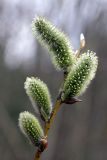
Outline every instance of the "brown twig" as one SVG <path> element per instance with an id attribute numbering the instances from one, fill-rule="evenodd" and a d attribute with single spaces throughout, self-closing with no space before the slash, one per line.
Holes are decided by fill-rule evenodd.
<path id="1" fill-rule="evenodd" d="M 57 113 L 62 103 L 61 98 L 62 90 L 64 83 L 64 81 L 63 81 L 60 88 L 60 92 L 58 96 L 55 104 L 53 108 L 53 110 L 51 114 L 50 119 L 49 118 L 48 122 L 45 123 L 45 127 L 44 131 L 46 138 L 48 134 L 48 132 L 50 128 Z M 68 71 L 64 71 L 64 80 L 65 80 L 68 73 L 66 72 Z"/>
<path id="2" fill-rule="evenodd" d="M 45 126 L 45 130 L 44 133 L 45 131 L 45 136 L 49 135 L 48 134 L 48 132 L 50 128 L 57 113 L 60 107 L 62 102 L 61 103 L 61 99 L 58 99 L 55 104 L 53 108 L 53 110 L 50 118 L 48 122 L 46 122 Z"/>
<path id="3" fill-rule="evenodd" d="M 34 160 L 40 160 L 41 155 L 42 153 L 47 147 L 48 146 L 47 137 L 43 137 L 40 141 L 40 143 L 39 143 L 37 152 L 36 152 Z"/>
<path id="4" fill-rule="evenodd" d="M 40 160 L 41 152 L 38 150 L 40 149 L 38 149 L 35 155 L 34 160 Z"/>

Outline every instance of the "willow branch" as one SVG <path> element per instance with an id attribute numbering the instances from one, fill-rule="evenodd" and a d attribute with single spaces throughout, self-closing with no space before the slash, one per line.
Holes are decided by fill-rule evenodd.
<path id="1" fill-rule="evenodd" d="M 40 160 L 41 152 L 38 150 L 40 149 L 38 149 L 35 155 L 34 160 Z"/>
<path id="2" fill-rule="evenodd" d="M 61 106 L 62 102 L 61 97 L 62 91 L 60 91 L 60 92 L 57 99 L 55 104 L 54 105 L 53 110 L 51 114 L 50 119 L 49 118 L 48 122 L 45 123 L 45 127 L 44 131 L 46 138 L 48 136 L 48 132 L 51 127 L 52 124 L 58 111 Z M 65 80 L 68 73 L 67 72 L 66 70 L 64 73 L 64 80 Z M 64 83 L 64 81 L 63 81 L 60 88 L 62 89 L 60 90 L 62 90 Z"/>
<path id="3" fill-rule="evenodd" d="M 48 122 L 46 122 L 45 129 L 45 136 L 49 135 L 48 134 L 48 132 L 50 128 L 57 113 L 60 107 L 62 102 L 61 103 L 61 99 L 58 99 L 55 104 L 53 108 L 53 110 L 50 118 Z"/>

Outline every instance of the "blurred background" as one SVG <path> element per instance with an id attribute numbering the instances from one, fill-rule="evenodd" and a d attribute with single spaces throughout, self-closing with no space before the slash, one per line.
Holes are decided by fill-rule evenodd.
<path id="1" fill-rule="evenodd" d="M 83 102 L 71 106 L 69 105 L 63 105 L 59 112 L 49 133 L 49 147 L 43 154 L 41 159 L 44 160 L 107 160 L 107 55 L 107 0 L 34 0 L 11 0 L 0 0 L 0 160 L 33 160 L 35 152 L 35 148 L 31 146 L 24 136 L 21 133 L 18 127 L 18 117 L 20 112 L 27 110 L 35 114 L 35 113 L 27 96 L 24 89 L 24 82 L 27 76 L 37 76 L 43 80 L 48 86 L 52 95 L 53 104 L 57 96 L 58 90 L 63 77 L 62 72 L 56 71 L 50 60 L 47 50 L 41 47 L 36 40 L 32 33 L 31 27 L 31 23 L 35 15 L 39 15 L 44 16 L 57 26 L 63 30 L 69 38 L 75 50 L 79 48 L 79 37 L 81 32 L 84 33 L 86 40 L 86 48 L 95 51 L 99 58 L 99 64 L 96 77 L 92 82 L 86 93 L 81 98 Z"/>

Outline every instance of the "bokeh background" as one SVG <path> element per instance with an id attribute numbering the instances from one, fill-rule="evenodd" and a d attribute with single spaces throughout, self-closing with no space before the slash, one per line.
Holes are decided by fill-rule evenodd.
<path id="1" fill-rule="evenodd" d="M 50 60 L 47 50 L 41 47 L 32 34 L 31 23 L 35 15 L 45 16 L 47 18 L 58 27 L 64 31 L 69 38 L 75 50 L 79 48 L 79 38 L 81 31 L 86 36 L 86 46 L 85 50 L 88 49 L 95 51 L 99 58 L 99 65 L 96 77 L 91 84 L 84 95 L 81 98 L 84 102 L 69 106 L 71 105 L 62 106 L 49 133 L 49 147 L 43 154 L 41 159 L 44 160 L 107 160 L 107 0 L 29 0 L 0 0 L 0 160 L 33 160 L 35 152 L 35 148 L 29 144 L 25 137 L 21 133 L 18 127 L 18 116 L 21 111 L 27 110 L 35 114 L 36 114 L 32 108 L 31 104 L 24 90 L 24 82 L 27 76 L 37 76 L 43 80 L 48 86 L 52 95 L 53 104 L 57 96 L 57 93 L 63 77 L 62 72 L 56 71 Z"/>

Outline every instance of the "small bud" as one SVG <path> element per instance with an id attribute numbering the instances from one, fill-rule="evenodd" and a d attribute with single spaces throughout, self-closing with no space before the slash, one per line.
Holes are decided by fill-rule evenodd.
<path id="1" fill-rule="evenodd" d="M 36 117 L 30 113 L 26 111 L 25 111 L 21 113 L 20 112 L 19 119 L 19 126 L 22 132 L 33 144 L 33 145 L 38 146 L 40 146 L 41 142 L 42 138 L 43 140 L 44 135 L 43 131 Z"/>
<path id="2" fill-rule="evenodd" d="M 34 109 L 36 108 L 34 107 L 38 107 L 38 109 L 40 113 L 46 122 L 49 118 L 52 110 L 52 107 L 50 95 L 47 85 L 44 82 L 37 78 L 31 77 L 32 78 L 27 78 L 24 84 L 24 89 L 25 87 L 26 92 L 30 99 L 33 105 Z M 36 103 L 37 105 L 37 106 L 35 105 Z"/>
<path id="3" fill-rule="evenodd" d="M 64 92 L 63 96 L 62 97 L 63 102 L 64 100 L 69 99 L 72 97 L 78 96 L 82 94 L 86 89 L 89 84 L 94 77 L 97 69 L 98 61 L 97 56 L 95 56 L 95 53 L 89 51 L 86 53 L 82 54 L 78 60 L 69 73 L 65 81 L 63 90 Z"/>
<path id="4" fill-rule="evenodd" d="M 52 58 L 53 64 L 55 65 L 57 69 L 62 70 L 60 69 L 66 70 L 68 66 L 72 65 L 76 59 L 71 46 L 69 41 L 65 35 L 57 29 L 48 21 L 45 18 L 39 17 L 36 20 L 35 18 L 32 24 L 32 29 L 37 38 L 40 42 L 41 44 L 45 44 L 49 51 L 50 51 Z"/>
<path id="5" fill-rule="evenodd" d="M 80 47 L 81 49 L 85 47 L 85 38 L 82 32 L 80 35 Z"/>
<path id="6" fill-rule="evenodd" d="M 80 44 L 79 49 L 75 51 L 76 58 L 77 57 L 81 56 L 80 55 L 81 50 L 85 47 L 85 38 L 82 32 L 80 35 Z"/>

